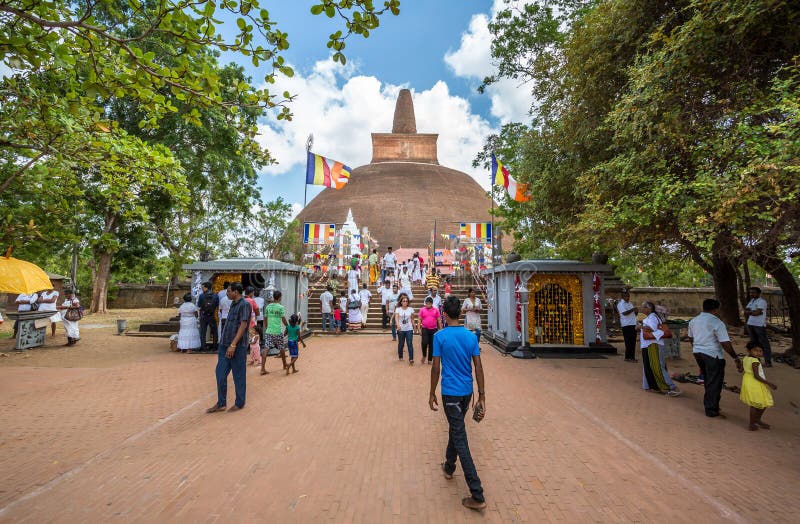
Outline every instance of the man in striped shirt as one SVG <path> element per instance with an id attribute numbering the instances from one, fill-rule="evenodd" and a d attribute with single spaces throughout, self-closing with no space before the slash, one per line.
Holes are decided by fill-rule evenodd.
<path id="1" fill-rule="evenodd" d="M 425 285 L 426 289 L 430 290 L 434 288 L 438 289 L 440 285 L 440 279 L 438 275 L 438 272 L 434 267 L 427 276 Z"/>

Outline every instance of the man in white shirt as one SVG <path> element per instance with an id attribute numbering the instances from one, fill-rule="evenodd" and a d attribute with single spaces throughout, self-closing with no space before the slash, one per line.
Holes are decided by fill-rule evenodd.
<path id="1" fill-rule="evenodd" d="M 264 318 L 265 298 L 260 295 L 264 291 L 260 289 L 255 289 L 254 294 L 254 301 L 256 302 L 258 309 L 258 314 L 256 317 L 257 327 L 259 335 L 259 342 L 262 353 L 266 346 L 266 343 L 264 333 Z"/>
<path id="2" fill-rule="evenodd" d="M 54 289 L 39 292 L 38 304 L 39 302 L 39 311 L 50 311 L 54 314 L 50 317 L 51 327 L 51 333 L 54 338 L 56 329 L 56 324 L 62 321 L 61 315 L 57 308 L 57 301 L 60 293 Z"/>
<path id="3" fill-rule="evenodd" d="M 381 298 L 382 326 L 382 330 L 387 330 L 389 323 L 388 306 L 387 307 L 388 296 L 392 293 L 391 286 L 389 279 L 382 280 L 383 285 L 378 287 L 377 292 Z"/>
<path id="4" fill-rule="evenodd" d="M 226 323 L 228 316 L 229 311 L 233 302 L 227 295 L 227 289 L 230 285 L 230 283 L 224 282 L 225 288 L 217 294 L 220 296 L 218 308 L 218 312 L 220 323 L 218 333 L 222 333 L 222 329 L 223 329 Z M 223 291 L 226 294 L 222 295 Z"/>
<path id="5" fill-rule="evenodd" d="M 362 327 L 366 327 L 369 308 L 369 300 L 371 299 L 372 293 L 369 291 L 366 283 L 362 283 L 362 288 L 359 292 L 359 295 L 361 303 Z"/>
<path id="6" fill-rule="evenodd" d="M 230 285 L 230 282 L 225 281 L 223 284 L 223 288 L 218 292 L 218 297 L 220 302 L 222 301 L 223 297 L 227 298 L 227 291 Z"/>
<path id="7" fill-rule="evenodd" d="M 718 316 L 720 302 L 714 299 L 706 299 L 703 303 L 703 312 L 690 321 L 688 327 L 688 336 L 693 346 L 693 353 L 704 376 L 704 385 L 705 389 L 704 400 L 705 413 L 707 417 L 716 417 L 721 415 L 719 406 L 725 373 L 725 362 L 723 350 L 733 357 L 739 372 L 743 371 L 742 363 L 732 346 L 725 324 Z"/>
<path id="8" fill-rule="evenodd" d="M 619 314 L 621 327 L 625 344 L 625 362 L 638 362 L 635 357 L 636 343 L 636 322 L 637 309 L 630 301 L 630 295 L 628 290 L 623 290 L 621 297 L 616 306 Z"/>
<path id="9" fill-rule="evenodd" d="M 320 296 L 322 319 L 322 332 L 328 331 L 335 332 L 338 326 L 334 327 L 334 322 L 332 305 L 334 296 L 331 292 L 330 286 L 327 286 L 325 291 Z"/>
<path id="10" fill-rule="evenodd" d="M 396 255 L 392 252 L 392 248 L 393 247 L 389 246 L 386 253 L 383 258 L 383 266 L 381 272 L 381 281 L 385 281 L 387 274 L 394 274 L 397 262 Z"/>
<path id="11" fill-rule="evenodd" d="M 391 292 L 386 294 L 386 305 L 388 314 L 391 318 L 392 340 L 396 342 L 397 336 L 397 328 L 395 319 L 394 315 L 399 297 L 399 292 L 397 284 L 393 284 Z"/>
<path id="12" fill-rule="evenodd" d="M 771 347 L 766 330 L 766 317 L 768 305 L 765 299 L 761 298 L 761 289 L 757 287 L 751 287 L 749 290 L 750 300 L 745 309 L 745 314 L 747 318 L 747 326 L 750 342 L 762 348 L 765 360 L 764 367 L 772 367 L 771 352 Z"/>
<path id="13" fill-rule="evenodd" d="M 30 295 L 26 294 L 19 294 L 15 301 L 17 308 L 17 312 L 26 312 L 32 310 L 32 305 L 36 303 L 39 299 L 37 292 Z M 13 335 L 16 339 L 19 321 L 15 321 L 13 328 Z"/>
<path id="14" fill-rule="evenodd" d="M 432 297 L 433 303 L 433 308 L 438 309 L 442 313 L 442 299 L 438 292 L 438 287 L 431 287 L 428 296 Z"/>

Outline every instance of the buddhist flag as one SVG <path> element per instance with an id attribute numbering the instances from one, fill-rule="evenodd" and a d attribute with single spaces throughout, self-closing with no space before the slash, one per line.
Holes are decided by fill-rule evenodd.
<path id="1" fill-rule="evenodd" d="M 492 223 L 460 223 L 460 236 L 463 241 L 468 242 L 477 243 L 486 242 L 490 240 L 492 236 Z"/>
<path id="2" fill-rule="evenodd" d="M 514 200 L 520 202 L 526 202 L 530 200 L 530 197 L 527 193 L 527 184 L 517 183 L 511 176 L 507 168 L 503 164 L 498 161 L 494 154 L 492 154 L 492 162 L 491 166 L 492 174 L 492 185 L 503 186 L 510 197 Z"/>
<path id="3" fill-rule="evenodd" d="M 335 236 L 335 224 L 311 223 L 304 223 L 303 243 L 316 245 L 323 244 L 333 244 Z"/>
<path id="4" fill-rule="evenodd" d="M 306 183 L 313 185 L 320 185 L 337 189 L 341 189 L 348 182 L 352 169 L 340 162 L 329 159 L 312 153 L 309 150 L 307 158 L 307 168 Z"/>

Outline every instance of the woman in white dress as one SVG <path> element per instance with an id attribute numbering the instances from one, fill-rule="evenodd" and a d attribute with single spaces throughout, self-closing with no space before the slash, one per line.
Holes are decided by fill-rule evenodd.
<path id="1" fill-rule="evenodd" d="M 198 309 L 196 305 L 192 303 L 192 296 L 190 292 L 184 295 L 184 302 L 178 309 L 178 314 L 180 318 L 180 328 L 178 336 L 177 345 L 178 352 L 190 353 L 201 348 L 201 342 L 199 334 L 198 319 Z"/>
<path id="2" fill-rule="evenodd" d="M 360 275 L 355 264 L 353 264 L 349 270 L 347 274 L 348 282 L 348 295 L 354 290 L 357 294 L 359 290 L 358 283 Z"/>
<path id="3" fill-rule="evenodd" d="M 409 301 L 413 300 L 412 285 L 412 281 L 411 276 L 408 271 L 408 266 L 404 265 L 399 275 L 398 280 L 400 293 L 408 295 Z"/>
<path id="4" fill-rule="evenodd" d="M 477 297 L 473 288 L 468 288 L 468 296 L 464 301 L 462 305 L 462 312 L 465 317 L 465 327 L 469 330 L 475 333 L 479 341 L 481 336 L 481 317 L 482 305 L 481 300 Z"/>
<path id="5" fill-rule="evenodd" d="M 39 311 L 52 311 L 53 315 L 49 319 L 51 323 L 51 333 L 54 338 L 56 331 L 56 323 L 61 322 L 62 318 L 61 313 L 58 311 L 57 302 L 59 296 L 59 292 L 54 289 L 40 292 L 38 301 L 39 305 Z"/>
<path id="6" fill-rule="evenodd" d="M 357 291 L 351 290 L 349 298 L 347 302 L 347 317 L 348 329 L 352 331 L 358 330 L 362 328 L 361 302 L 360 297 Z"/>
<path id="7" fill-rule="evenodd" d="M 412 260 L 412 282 L 422 284 L 421 267 L 420 269 L 419 253 L 414 253 Z"/>
<path id="8" fill-rule="evenodd" d="M 80 303 L 78 299 L 74 294 L 72 290 L 68 289 L 64 291 L 65 299 L 61 306 L 57 306 L 61 313 L 62 319 L 68 339 L 66 346 L 73 346 L 80 338 L 78 323 L 82 316 L 80 308 Z"/>

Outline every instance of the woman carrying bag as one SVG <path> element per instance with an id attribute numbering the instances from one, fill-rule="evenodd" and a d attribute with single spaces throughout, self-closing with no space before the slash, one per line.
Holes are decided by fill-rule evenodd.
<path id="1" fill-rule="evenodd" d="M 66 346 L 73 346 L 80 338 L 78 323 L 82 319 L 83 315 L 81 308 L 80 302 L 72 290 L 68 289 L 64 291 L 65 299 L 61 306 L 57 308 L 61 310 L 63 322 L 66 332 L 68 341 Z"/>
<path id="2" fill-rule="evenodd" d="M 664 320 L 656 311 L 653 302 L 644 302 L 641 307 L 642 312 L 647 316 L 642 322 L 642 327 L 640 333 L 640 340 L 642 353 L 643 375 L 642 389 L 664 393 L 668 396 L 678 396 L 682 393 L 671 379 L 666 369 L 664 339 L 672 336 L 668 329 L 664 324 Z"/>

